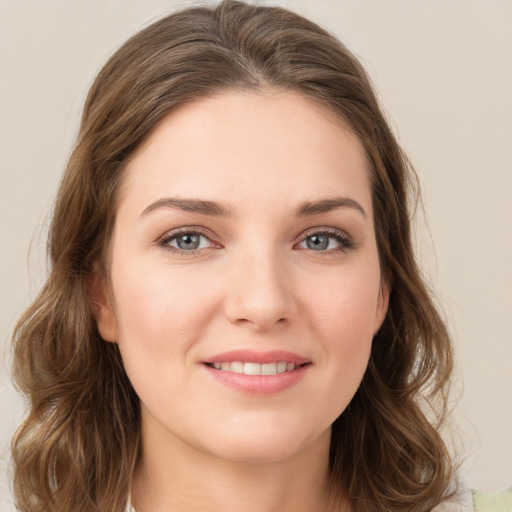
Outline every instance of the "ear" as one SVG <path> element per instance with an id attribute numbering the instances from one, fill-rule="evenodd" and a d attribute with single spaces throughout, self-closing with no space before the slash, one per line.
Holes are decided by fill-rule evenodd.
<path id="1" fill-rule="evenodd" d="M 96 322 L 99 333 L 104 340 L 110 342 L 116 342 L 118 338 L 118 328 L 114 310 L 108 291 L 107 282 L 103 272 L 96 270 L 90 278 L 88 289 L 90 307 L 94 318 Z"/>
<path id="2" fill-rule="evenodd" d="M 389 303 L 390 287 L 389 283 L 387 279 L 383 278 L 380 283 L 376 314 L 375 321 L 374 331 L 373 335 L 375 336 L 381 327 L 387 314 Z"/>

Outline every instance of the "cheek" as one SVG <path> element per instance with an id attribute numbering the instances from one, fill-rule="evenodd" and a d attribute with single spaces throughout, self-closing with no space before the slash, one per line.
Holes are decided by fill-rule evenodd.
<path id="1" fill-rule="evenodd" d="M 363 272 L 350 272 L 342 273 L 334 279 L 330 279 L 325 282 L 317 281 L 311 284 L 307 293 L 310 305 L 309 310 L 314 317 L 314 325 L 323 332 L 330 339 L 361 341 L 372 338 L 376 319 L 377 303 L 379 291 L 379 279 L 371 270 L 367 273 Z"/>
<path id="2" fill-rule="evenodd" d="M 202 325 L 211 317 L 216 299 L 212 283 L 205 283 L 199 272 L 188 272 L 184 269 L 175 269 L 171 272 L 167 265 L 153 265 L 133 262 L 125 265 L 119 264 L 116 268 L 117 272 L 113 279 L 117 286 L 113 291 L 116 298 L 115 307 L 119 330 L 119 344 L 139 345 L 147 352 L 162 350 L 175 351 L 181 347 L 180 340 L 187 340 L 187 344 L 193 342 Z"/>
<path id="3" fill-rule="evenodd" d="M 187 366 L 189 349 L 199 339 L 207 310 L 204 303 L 212 300 L 205 294 L 197 294 L 198 283 L 194 283 L 190 273 L 174 272 L 171 276 L 169 270 L 163 266 L 137 265 L 132 264 L 131 267 L 118 265 L 115 283 L 119 286 L 114 291 L 116 299 L 115 307 L 119 331 L 119 347 L 126 371 L 141 401 L 157 411 L 168 399 L 169 391 L 177 386 L 186 390 L 187 384 Z"/>
<path id="4" fill-rule="evenodd" d="M 319 350 L 316 378 L 310 395 L 307 401 L 312 417 L 323 418 L 320 427 L 326 428 L 345 410 L 359 387 L 368 364 L 373 338 L 373 328 L 377 301 L 379 277 L 371 268 L 359 271 L 353 267 L 324 278 L 320 276 L 303 289 L 308 299 L 303 305 L 302 327 L 308 329 Z"/>
<path id="5" fill-rule="evenodd" d="M 319 341 L 327 363 L 325 369 L 328 380 L 340 398 L 342 408 L 344 408 L 359 385 L 367 366 L 372 344 L 375 323 L 379 285 L 379 276 L 369 268 L 367 272 L 348 272 L 344 275 L 340 274 L 338 279 L 332 279 L 320 287 L 321 282 L 310 288 L 309 324 L 314 328 L 313 336 Z"/>

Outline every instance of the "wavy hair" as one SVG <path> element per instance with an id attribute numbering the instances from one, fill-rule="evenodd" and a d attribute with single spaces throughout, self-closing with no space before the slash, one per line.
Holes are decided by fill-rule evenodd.
<path id="1" fill-rule="evenodd" d="M 180 105 L 228 89 L 258 90 L 270 86 L 298 92 L 346 122 L 361 140 L 369 163 L 377 243 L 383 275 L 391 287 L 389 309 L 382 327 L 374 339 L 369 364 L 361 385 L 347 408 L 333 424 L 330 455 L 331 485 L 349 499 L 354 512 L 430 511 L 447 497 L 453 472 L 449 455 L 439 431 L 446 415 L 447 391 L 452 368 L 452 351 L 450 338 L 415 262 L 411 238 L 411 205 L 417 194 L 416 176 L 386 121 L 365 70 L 349 50 L 326 30 L 283 8 L 254 6 L 235 1 L 224 1 L 216 7 L 192 7 L 167 16 L 134 35 L 109 59 L 92 85 L 85 104 L 79 134 L 56 198 L 48 245 L 51 268 L 45 286 L 17 324 L 14 335 L 14 381 L 28 399 L 31 409 L 12 442 L 15 501 L 21 512 L 123 512 L 126 506 L 131 476 L 139 448 L 139 400 L 126 375 L 117 345 L 104 342 L 98 333 L 89 302 L 90 279 L 98 266 L 108 273 L 107 253 L 115 220 L 117 196 L 127 162 L 158 122 Z M 432 404 L 435 414 L 426 413 L 424 404 Z"/>

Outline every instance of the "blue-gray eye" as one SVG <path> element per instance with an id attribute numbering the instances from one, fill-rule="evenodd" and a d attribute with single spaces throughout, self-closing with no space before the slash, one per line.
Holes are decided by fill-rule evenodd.
<path id="1" fill-rule="evenodd" d="M 337 232 L 329 233 L 331 232 L 317 232 L 309 235 L 305 236 L 298 246 L 300 249 L 307 249 L 318 252 L 337 251 L 335 250 L 343 251 L 354 247 L 352 240 L 347 236 Z"/>
<path id="2" fill-rule="evenodd" d="M 197 234 L 192 234 L 188 233 L 179 236 L 175 238 L 176 244 L 179 249 L 184 250 L 194 250 L 199 248 L 201 241 L 201 235 Z"/>
<path id="3" fill-rule="evenodd" d="M 170 250 L 176 252 L 191 252 L 212 246 L 212 242 L 207 236 L 197 232 L 191 231 L 187 232 L 183 232 L 175 234 L 170 234 L 160 240 L 159 245 L 166 247 Z"/>
<path id="4" fill-rule="evenodd" d="M 308 248 L 312 250 L 319 251 L 326 250 L 329 246 L 330 237 L 326 235 L 321 235 L 317 234 L 315 235 L 311 235 L 306 238 L 306 244 Z"/>

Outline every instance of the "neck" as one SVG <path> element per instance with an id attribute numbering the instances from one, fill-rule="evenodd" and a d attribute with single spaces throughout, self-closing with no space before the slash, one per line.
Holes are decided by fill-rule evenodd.
<path id="1" fill-rule="evenodd" d="M 239 512 L 293 512 L 345 512 L 350 509 L 333 498 L 326 489 L 329 476 L 328 460 L 330 432 L 326 432 L 311 445 L 287 458 L 270 461 L 246 461 L 226 460 L 200 450 L 167 433 L 156 437 L 154 430 L 149 437 L 143 427 L 141 453 L 132 479 L 132 504 L 137 512 L 181 512 L 199 510 L 207 512 Z"/>

